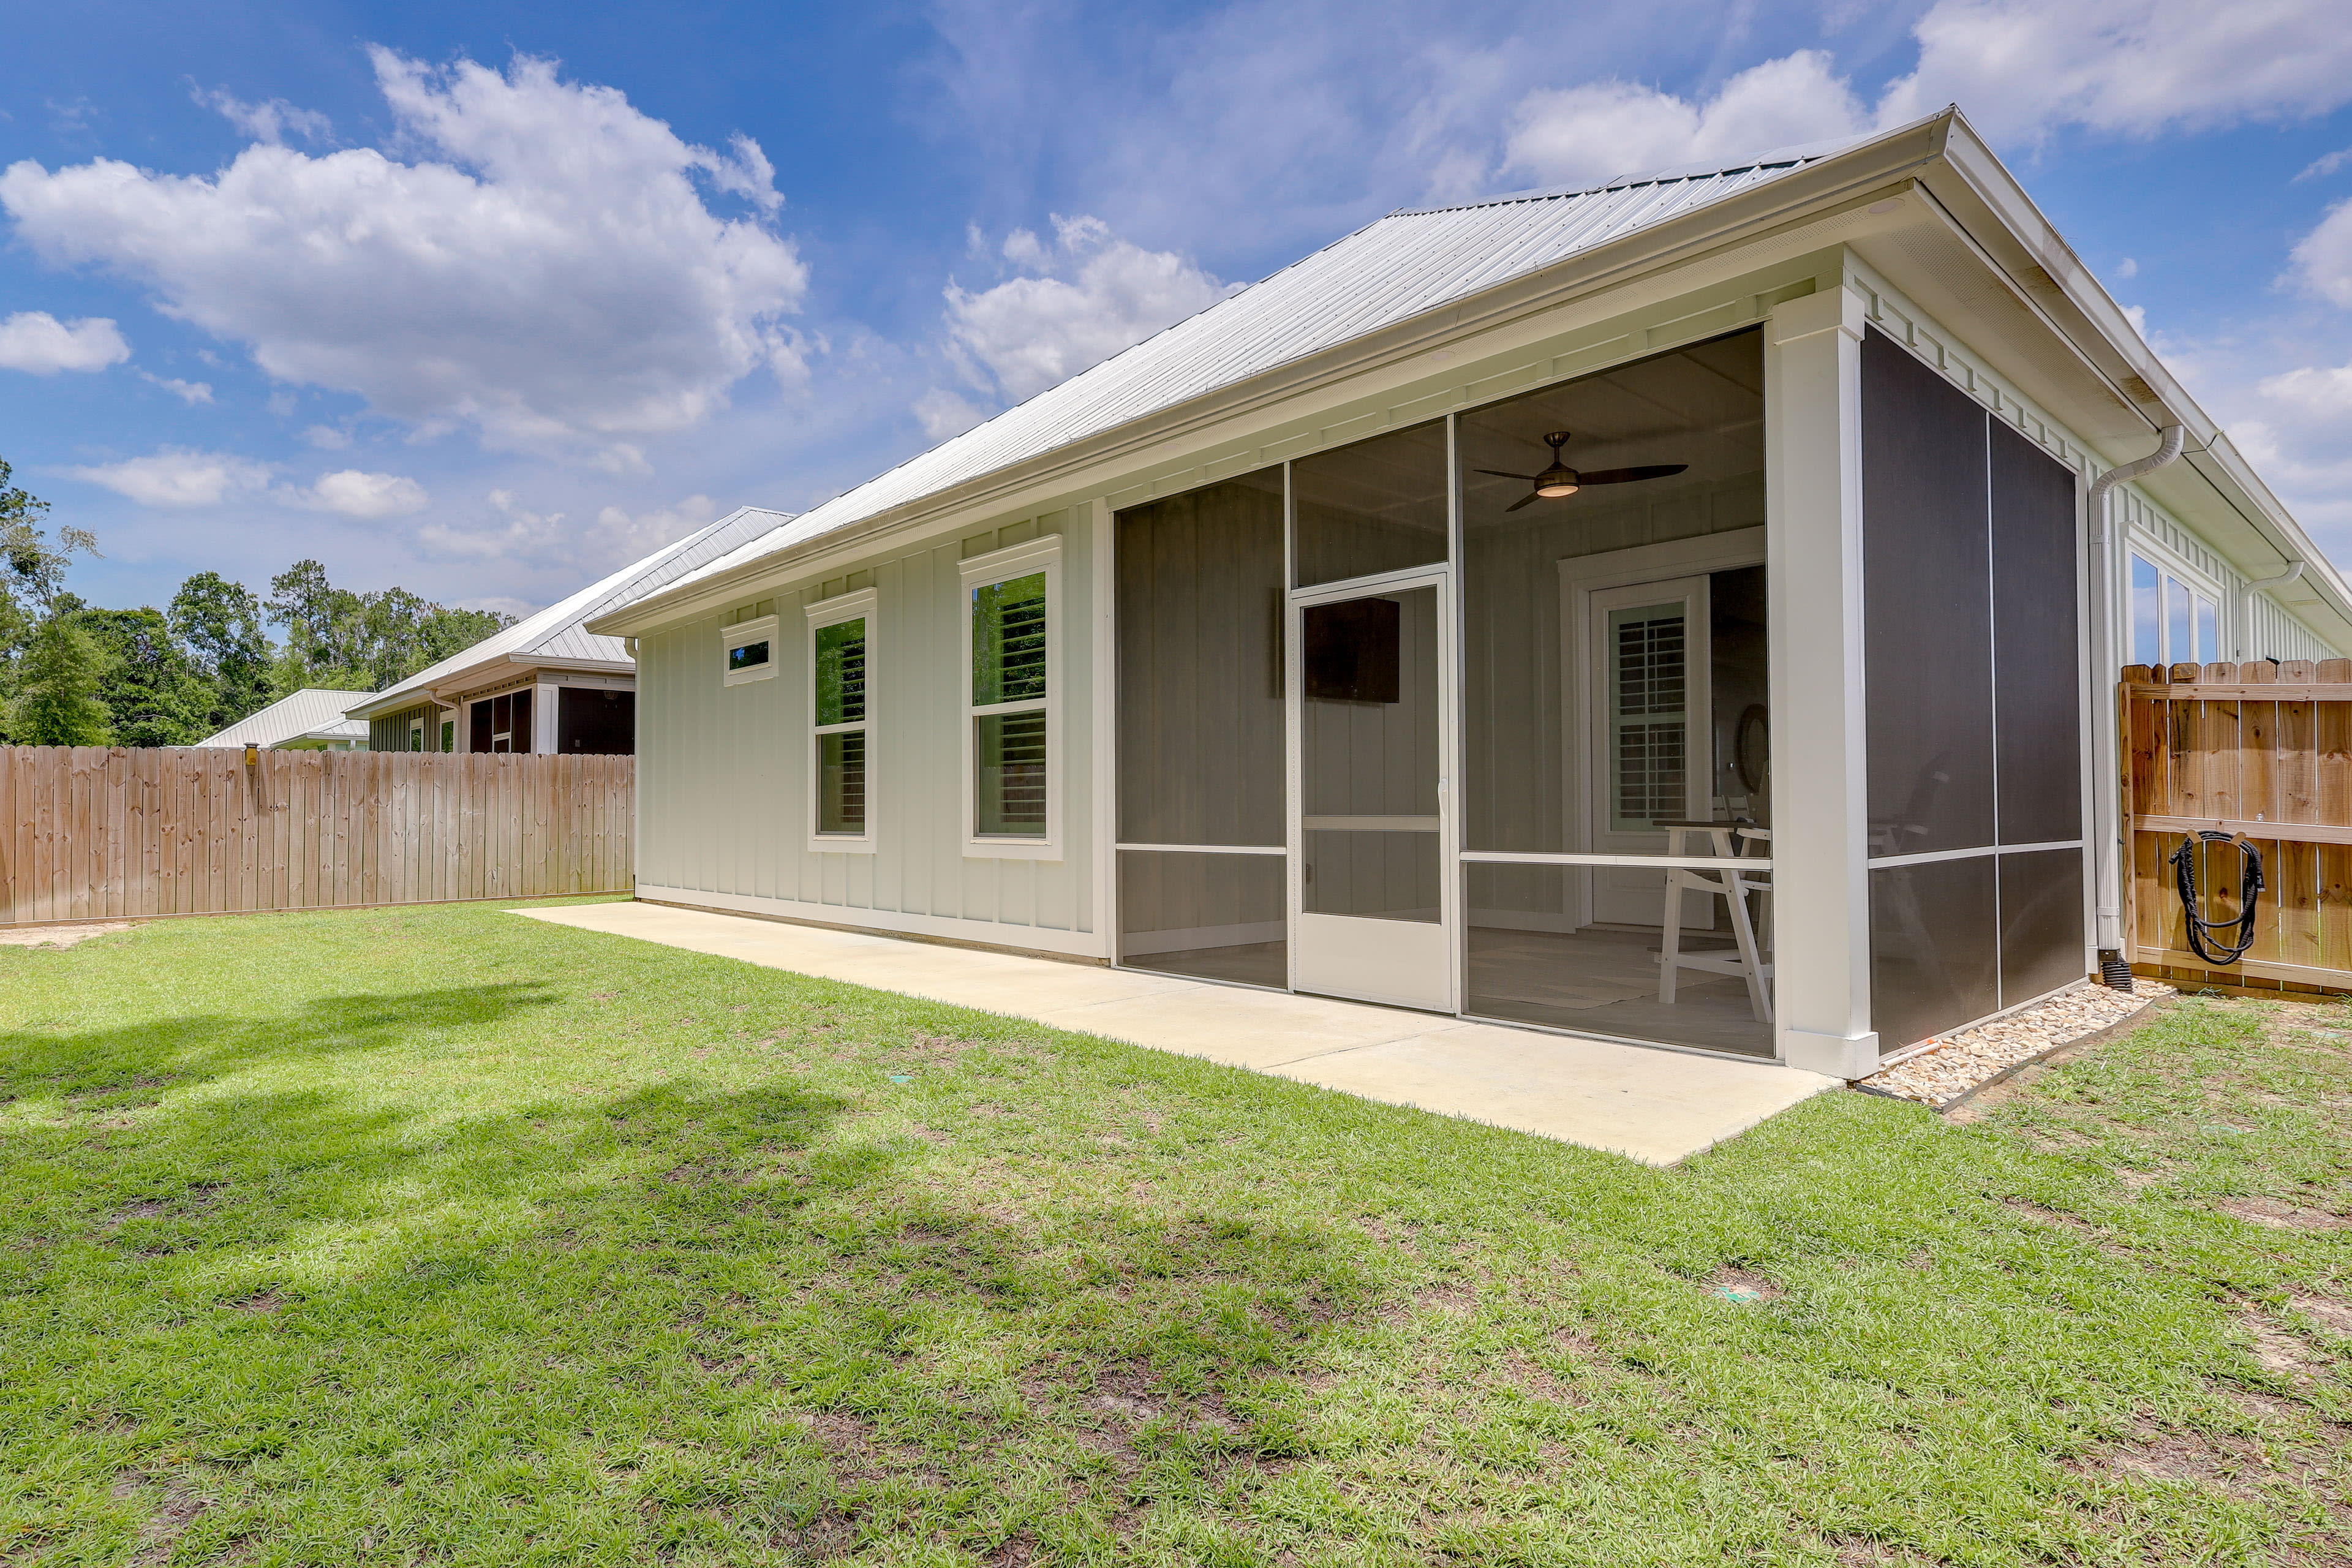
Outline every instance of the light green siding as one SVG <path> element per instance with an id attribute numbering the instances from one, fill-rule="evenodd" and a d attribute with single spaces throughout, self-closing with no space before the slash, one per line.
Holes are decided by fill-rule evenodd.
<path id="1" fill-rule="evenodd" d="M 373 751 L 405 751 L 410 749 L 409 732 L 412 722 L 421 720 L 425 729 L 425 750 L 438 750 L 438 710 L 431 703 L 419 707 L 371 718 L 369 749 Z"/>
<path id="2" fill-rule="evenodd" d="M 1097 925 L 1095 904 L 1091 630 L 1096 619 L 1087 510 L 1071 509 L 889 553 L 861 569 L 646 635 L 638 641 L 638 879 L 642 887 L 771 901 L 779 914 L 1058 951 L 1082 950 Z M 995 858 L 966 851 L 962 816 L 963 632 L 960 561 L 1044 535 L 1061 534 L 1060 693 L 1062 858 L 1056 860 Z M 868 812 L 875 837 L 871 853 L 813 852 L 809 847 L 813 681 L 805 606 L 870 585 L 877 593 L 871 657 Z M 727 686 L 721 681 L 720 627 L 768 612 L 778 616 L 778 678 Z"/>

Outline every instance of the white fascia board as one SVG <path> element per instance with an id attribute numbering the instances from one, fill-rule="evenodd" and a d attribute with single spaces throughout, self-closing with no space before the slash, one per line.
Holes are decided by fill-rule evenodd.
<path id="1" fill-rule="evenodd" d="M 427 704 L 446 707 L 486 685 L 505 681 L 519 674 L 541 668 L 629 675 L 635 674 L 634 662 L 541 657 L 529 654 L 508 654 L 457 670 L 428 686 L 396 688 L 371 698 L 368 702 L 345 710 L 347 718 L 371 718 Z"/>
<path id="2" fill-rule="evenodd" d="M 1252 418 L 1267 425 L 1297 417 L 1320 397 L 1334 405 L 1430 376 L 1424 355 L 1479 338 L 1471 353 L 1501 352 L 1515 337 L 1532 342 L 1573 327 L 1570 314 L 1604 318 L 1838 244 L 1879 224 L 1864 207 L 1939 156 L 1951 115 L 1945 112 L 1897 129 L 1852 151 L 1565 258 L 1546 268 L 967 482 L 781 548 L 726 572 L 652 594 L 585 623 L 586 630 L 604 636 L 637 636 L 761 595 L 761 590 L 815 574 L 827 563 L 871 555 L 883 537 L 941 531 L 1023 510 L 1076 504 L 1118 489 L 1179 452 L 1229 439 Z"/>

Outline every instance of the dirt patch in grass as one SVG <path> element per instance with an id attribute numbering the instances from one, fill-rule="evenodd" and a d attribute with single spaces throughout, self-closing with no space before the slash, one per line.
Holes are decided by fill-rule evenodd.
<path id="1" fill-rule="evenodd" d="M 2161 1481 L 2196 1483 L 2242 1499 L 2254 1495 L 2263 1480 L 2273 1476 L 2255 1445 L 2242 1438 L 2192 1431 L 2171 1431 L 2143 1420 L 2126 1441 L 2100 1447 L 2072 1467 L 2084 1471 L 2109 1470 Z"/>
<path id="2" fill-rule="evenodd" d="M 1853 1534 L 1841 1534 L 1829 1537 L 1826 1542 L 1841 1568 L 1885 1568 L 1895 1564 L 1901 1568 L 1931 1568 L 1947 1561 L 1939 1557 L 1926 1556 L 1892 1544 Z"/>
<path id="3" fill-rule="evenodd" d="M 2352 1218 L 2332 1213 L 2298 1206 L 2273 1197 L 2255 1195 L 2221 1197 L 2214 1200 L 2214 1207 L 2241 1220 L 2275 1229 L 2335 1230 L 2352 1229 Z"/>
<path id="4" fill-rule="evenodd" d="M 1717 1269 L 1707 1281 L 1707 1287 L 1717 1298 L 1736 1303 L 1746 1304 L 1780 1300 L 1786 1296 L 1785 1290 L 1768 1278 L 1742 1266 L 1727 1263 Z"/>
<path id="5" fill-rule="evenodd" d="M 71 948 L 86 942 L 132 929 L 132 921 L 105 921 L 64 925 L 18 927 L 0 930 L 0 946 Z"/>

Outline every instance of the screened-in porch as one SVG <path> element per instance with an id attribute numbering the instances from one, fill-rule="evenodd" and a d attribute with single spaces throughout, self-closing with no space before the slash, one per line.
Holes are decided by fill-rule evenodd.
<path id="1" fill-rule="evenodd" d="M 1769 1057 L 1774 922 L 1761 335 L 1751 330 L 1118 512 L 1117 519 L 1118 963 L 1134 967 L 1707 1050 Z"/>
<path id="2" fill-rule="evenodd" d="M 2081 565 L 2074 475 L 1915 354 L 1878 332 L 1846 331 L 1822 386 L 1774 389 L 1762 330 L 1698 342 L 1117 513 L 1117 962 L 1129 966 L 1698 1050 L 1771 1057 L 1784 962 L 1813 960 L 1811 1032 L 1887 1053 L 2075 982 L 2087 971 Z M 1843 510 L 1791 510 L 1812 549 L 1800 578 L 1775 585 L 1768 477 L 1773 397 L 1790 429 L 1845 403 L 1821 468 L 1860 458 Z M 1811 784 L 1790 798 L 1775 783 L 1776 690 L 1816 739 L 1795 756 Z M 1804 648 L 1809 672 L 1775 687 L 1775 647 Z"/>

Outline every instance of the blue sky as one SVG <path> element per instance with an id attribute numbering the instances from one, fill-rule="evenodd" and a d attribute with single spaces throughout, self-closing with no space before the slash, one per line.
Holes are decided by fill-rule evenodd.
<path id="1" fill-rule="evenodd" d="M 1862 130 L 1958 100 L 2178 370 L 2339 562 L 2352 558 L 2352 26 L 2313 0 L 1865 4 L 1517 5 L 1288 0 L 1214 5 L 565 6 L 230 3 L 201 6 L 86 3 L 14 12 L 0 80 L 0 458 L 106 551 L 74 584 L 101 604 L 162 603 L 188 572 L 216 568 L 252 584 L 309 554 L 341 583 L 515 609 L 536 605 L 740 503 L 804 508 L 1397 205 L 1621 172 Z"/>

